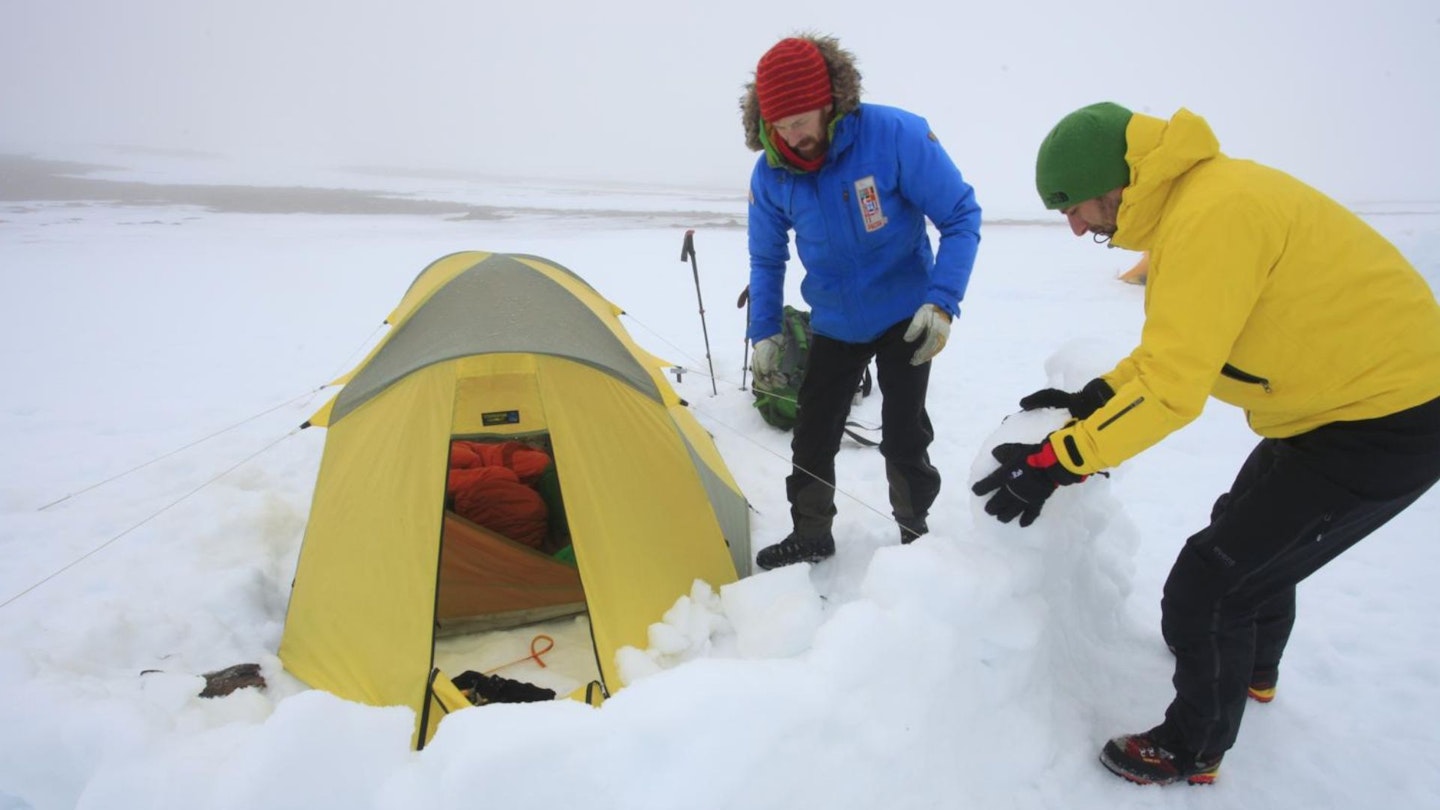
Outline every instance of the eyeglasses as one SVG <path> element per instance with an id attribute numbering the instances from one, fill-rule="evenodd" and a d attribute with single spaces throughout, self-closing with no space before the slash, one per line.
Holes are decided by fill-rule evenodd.
<path id="1" fill-rule="evenodd" d="M 820 110 L 783 119 L 779 122 L 773 122 L 769 125 L 776 131 L 783 134 L 795 132 L 813 126 L 820 114 Z"/>

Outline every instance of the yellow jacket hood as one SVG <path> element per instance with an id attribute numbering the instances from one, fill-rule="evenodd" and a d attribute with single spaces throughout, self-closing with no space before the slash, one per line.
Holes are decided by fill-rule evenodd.
<path id="1" fill-rule="evenodd" d="M 1138 113 L 1133 115 L 1126 131 L 1127 148 L 1126 160 L 1131 170 L 1131 181 L 1123 193 L 1117 219 L 1117 230 L 1110 243 L 1132 250 L 1147 250 L 1165 204 L 1176 180 L 1201 163 L 1220 156 L 1218 140 L 1205 120 L 1182 108 L 1169 121 Z"/>

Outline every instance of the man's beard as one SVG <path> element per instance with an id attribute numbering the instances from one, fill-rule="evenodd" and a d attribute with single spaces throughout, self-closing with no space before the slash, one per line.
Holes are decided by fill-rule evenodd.
<path id="1" fill-rule="evenodd" d="M 1091 225 L 1088 229 L 1094 241 L 1099 244 L 1104 244 L 1109 242 L 1118 229 L 1118 217 L 1119 199 L 1112 200 L 1108 196 L 1101 199 L 1101 213 L 1106 222 L 1099 224 Z"/>
<path id="2" fill-rule="evenodd" d="M 821 157 L 824 153 L 827 146 L 821 139 L 811 137 L 807 137 L 792 147 L 796 154 L 807 160 L 813 160 Z"/>

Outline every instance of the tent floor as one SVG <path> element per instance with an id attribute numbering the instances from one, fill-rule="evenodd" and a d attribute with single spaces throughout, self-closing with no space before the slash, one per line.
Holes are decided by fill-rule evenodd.
<path id="1" fill-rule="evenodd" d="M 435 664 L 452 678 L 468 670 L 499 676 L 554 690 L 560 699 L 584 685 L 600 678 L 587 614 L 576 615 L 506 629 L 437 639 L 435 647 Z M 542 668 L 531 655 L 532 648 L 544 663 Z M 547 635 L 553 642 L 553 647 L 542 637 Z"/>

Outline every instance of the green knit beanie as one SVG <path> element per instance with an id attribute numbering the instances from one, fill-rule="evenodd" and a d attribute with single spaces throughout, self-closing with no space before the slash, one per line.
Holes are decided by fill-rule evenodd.
<path id="1" fill-rule="evenodd" d="M 1046 208 L 1052 210 L 1067 208 L 1129 184 L 1130 172 L 1125 156 L 1127 150 L 1126 129 L 1133 114 L 1130 110 L 1112 102 L 1102 102 L 1082 108 L 1064 117 L 1048 134 L 1039 148 L 1036 167 L 1037 190 Z"/>

